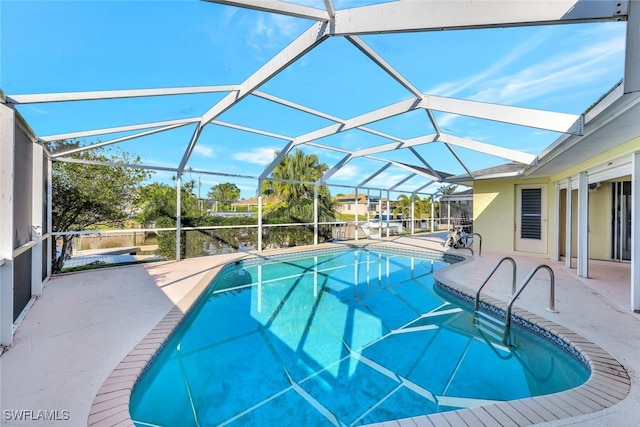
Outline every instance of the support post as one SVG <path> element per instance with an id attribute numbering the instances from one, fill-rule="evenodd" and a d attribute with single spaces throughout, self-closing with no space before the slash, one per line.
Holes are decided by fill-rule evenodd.
<path id="1" fill-rule="evenodd" d="M 258 198 L 258 232 L 257 241 L 258 249 L 257 247 L 258 252 L 262 252 L 263 230 L 263 197 L 262 192 L 263 180 L 259 178 L 258 183 L 258 192 L 257 190 Z"/>
<path id="2" fill-rule="evenodd" d="M 555 188 L 555 202 L 554 241 L 554 260 L 559 261 L 560 257 L 560 221 L 560 186 L 558 181 L 554 182 Z"/>
<path id="3" fill-rule="evenodd" d="M 14 285 L 13 260 L 14 239 L 12 237 L 14 233 L 13 197 L 14 189 L 14 155 L 15 133 L 15 111 L 4 104 L 0 104 L 0 235 L 4 237 L 0 239 L 0 346 L 10 346 L 13 341 L 13 289 Z"/>
<path id="4" fill-rule="evenodd" d="M 412 193 L 411 198 L 411 235 L 415 235 L 415 193 Z"/>
<path id="5" fill-rule="evenodd" d="M 389 190 L 387 190 L 386 213 L 387 211 L 386 220 L 386 226 L 387 224 L 386 231 L 386 237 L 390 237 L 390 218 L 391 214 L 390 207 L 390 194 Z"/>
<path id="6" fill-rule="evenodd" d="M 314 183 L 314 209 L 313 213 L 314 217 L 314 245 L 318 246 L 318 233 L 319 229 L 318 220 L 318 211 L 319 213 L 318 205 L 318 185 Z"/>
<path id="7" fill-rule="evenodd" d="M 359 199 L 358 190 L 359 189 L 355 188 L 355 223 L 354 228 L 355 226 L 354 232 L 354 236 L 356 241 L 357 241 L 359 237 L 358 233 L 359 219 L 358 217 L 359 213 L 359 207 L 358 203 Z"/>
<path id="8" fill-rule="evenodd" d="M 584 171 L 579 173 L 578 184 L 578 255 L 577 274 L 579 277 L 588 278 L 588 246 L 589 240 L 588 236 L 589 232 L 588 226 L 589 218 L 588 211 L 589 207 L 588 202 L 588 179 L 587 172 Z"/>
<path id="9" fill-rule="evenodd" d="M 640 238 L 640 152 L 636 152 L 632 154 L 632 170 L 631 193 L 632 201 L 631 212 L 632 216 L 631 233 L 631 307 L 632 311 L 640 312 L 640 242 L 638 241 Z"/>
<path id="10" fill-rule="evenodd" d="M 180 174 L 178 172 L 176 182 L 176 243 L 176 261 L 181 261 L 181 186 L 182 179 Z"/>
<path id="11" fill-rule="evenodd" d="M 52 202 L 53 204 L 52 195 L 52 181 L 53 177 L 52 172 L 53 163 L 50 156 L 47 154 L 47 169 L 48 173 L 47 184 L 47 228 L 44 232 L 50 236 L 47 239 L 47 255 L 49 258 L 47 264 L 47 277 L 50 278 L 52 274 L 52 266 L 51 257 L 52 251 L 56 244 L 55 238 L 51 234 L 53 229 L 52 224 L 53 219 L 52 214 Z"/>
<path id="12" fill-rule="evenodd" d="M 382 238 L 382 190 L 379 191 L 378 200 L 379 224 L 379 229 L 378 238 Z"/>
<path id="13" fill-rule="evenodd" d="M 431 195 L 431 231 L 432 233 L 435 232 L 434 215 L 435 208 L 434 206 L 435 200 L 433 195 Z"/>
<path id="14" fill-rule="evenodd" d="M 31 249 L 32 259 L 31 294 L 37 297 L 42 296 L 42 256 L 43 212 L 42 208 L 44 195 L 43 182 L 43 149 L 41 145 L 33 143 L 33 167 L 32 210 L 32 240 L 35 241 L 35 246 Z"/>
<path id="15" fill-rule="evenodd" d="M 573 224 L 572 217 L 572 189 L 571 176 L 567 179 L 566 202 L 566 211 L 565 226 L 566 230 L 565 237 L 565 256 L 566 258 L 565 263 L 567 268 L 571 268 L 572 262 L 572 242 L 573 238 L 572 225 Z"/>

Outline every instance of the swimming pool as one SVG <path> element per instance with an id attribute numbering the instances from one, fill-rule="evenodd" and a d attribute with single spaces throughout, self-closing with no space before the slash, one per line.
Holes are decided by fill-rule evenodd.
<path id="1" fill-rule="evenodd" d="M 518 327 L 513 330 L 517 347 L 511 349 L 482 337 L 472 324 L 472 314 L 465 305 L 435 287 L 432 272 L 448 264 L 443 257 L 392 251 L 354 249 L 239 263 L 224 267 L 133 389 L 130 405 L 131 417 L 136 425 L 346 425 L 359 425 L 556 392 L 580 385 L 590 376 L 588 370 L 565 351 Z"/>

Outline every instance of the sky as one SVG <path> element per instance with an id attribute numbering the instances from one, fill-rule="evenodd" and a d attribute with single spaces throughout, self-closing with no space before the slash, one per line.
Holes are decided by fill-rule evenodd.
<path id="1" fill-rule="evenodd" d="M 21 94 L 239 84 L 312 25 L 313 21 L 200 1 L 0 1 L 0 88 L 8 96 Z M 361 38 L 422 93 L 575 114 L 580 114 L 623 77 L 625 22 L 600 23 L 376 35 L 366 35 Z M 345 120 L 413 96 L 343 37 L 330 37 L 258 89 Z M 216 93 L 162 97 L 22 105 L 17 108 L 38 136 L 200 116 L 226 94 Z M 275 151 L 285 146 L 284 140 L 207 124 L 188 163 L 189 168 L 230 174 L 258 176 L 273 159 Z M 433 113 L 443 132 L 538 155 L 558 137 L 557 133 L 437 112 Z M 216 119 L 293 138 L 334 123 L 250 95 Z M 194 128 L 189 126 L 117 144 L 121 150 L 140 155 L 144 164 L 177 168 Z M 411 138 L 435 132 L 424 111 L 417 110 L 374 123 L 367 127 L 401 138 Z M 318 140 L 322 144 L 349 150 L 387 143 L 387 139 L 355 129 Z M 351 161 L 330 180 L 337 185 L 356 185 L 384 165 L 376 160 L 358 159 Z M 464 173 L 464 169 L 442 143 L 416 148 L 432 167 L 452 173 Z M 196 180 L 202 197 L 215 184 L 230 181 L 240 186 L 243 198 L 255 196 L 257 181 L 186 173 L 184 178 Z M 505 163 L 504 159 L 459 148 L 455 151 L 472 171 Z M 387 187 L 407 177 L 407 171 L 390 167 L 366 185 Z M 345 154 L 306 146 L 302 151 L 316 155 L 331 168 Z M 416 164 L 416 159 L 406 150 L 389 153 L 385 158 Z M 419 176 L 397 188 L 409 192 L 428 182 Z M 356 1 L 335 2 L 336 8 L 359 7 L 373 2 Z M 124 136 L 131 132 L 82 139 L 85 144 Z M 151 181 L 171 182 L 171 173 L 157 172 Z M 354 190 L 335 186 L 331 193 L 350 193 Z M 322 9 L 324 1 L 304 3 Z M 437 183 L 423 191 L 432 192 L 441 185 Z"/>

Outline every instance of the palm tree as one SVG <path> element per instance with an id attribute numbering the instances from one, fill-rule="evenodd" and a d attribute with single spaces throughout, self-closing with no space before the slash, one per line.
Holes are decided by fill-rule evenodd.
<path id="1" fill-rule="evenodd" d="M 263 184 L 262 193 L 280 200 L 280 202 L 272 206 L 270 210 L 264 214 L 265 221 L 273 223 L 308 223 L 313 222 L 314 204 L 314 182 L 321 178 L 328 169 L 327 165 L 319 162 L 318 158 L 315 154 L 307 155 L 297 148 L 292 154 L 285 156 L 272 172 L 272 177 L 279 180 L 266 180 Z M 318 186 L 318 211 L 319 221 L 326 222 L 335 220 L 335 210 L 337 202 L 332 199 L 327 186 Z M 289 239 L 288 244 L 304 244 L 309 242 L 313 235 L 310 229 L 301 234 L 299 231 L 285 230 L 286 236 L 277 236 L 273 238 Z M 276 233 L 276 229 L 272 229 L 270 232 Z M 323 237 L 330 237 L 330 231 L 328 236 Z"/>
<path id="2" fill-rule="evenodd" d="M 402 215 L 403 219 L 409 219 L 409 218 L 413 219 L 411 215 L 411 208 L 412 202 L 411 197 L 404 194 L 398 195 L 397 204 L 397 208 Z"/>

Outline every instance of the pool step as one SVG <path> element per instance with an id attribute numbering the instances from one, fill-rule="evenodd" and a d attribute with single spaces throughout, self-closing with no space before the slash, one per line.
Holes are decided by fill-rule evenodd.
<path id="1" fill-rule="evenodd" d="M 502 342 L 505 337 L 505 333 L 506 323 L 494 315 L 481 311 L 476 311 L 474 318 L 474 323 L 479 330 L 497 340 Z"/>

